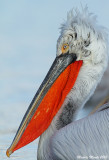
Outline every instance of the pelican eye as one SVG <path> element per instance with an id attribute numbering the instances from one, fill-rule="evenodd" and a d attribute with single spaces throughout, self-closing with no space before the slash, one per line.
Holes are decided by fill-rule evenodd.
<path id="1" fill-rule="evenodd" d="M 69 48 L 69 44 L 67 42 L 65 45 L 64 43 L 61 49 L 61 50 L 63 54 L 68 52 Z"/>

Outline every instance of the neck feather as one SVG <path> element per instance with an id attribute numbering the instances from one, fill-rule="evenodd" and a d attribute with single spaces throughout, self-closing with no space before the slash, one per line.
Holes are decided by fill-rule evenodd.
<path id="1" fill-rule="evenodd" d="M 38 160 L 52 160 L 51 153 L 50 143 L 52 140 L 52 136 L 61 128 L 72 122 L 75 118 L 77 111 L 84 106 L 84 105 L 93 93 L 104 72 L 104 66 L 100 64 L 91 66 L 93 65 L 90 63 L 86 64 L 82 64 L 84 65 L 82 66 L 77 79 L 74 86 L 71 90 L 69 94 L 67 96 L 61 108 L 58 112 L 57 114 L 52 121 L 51 125 L 49 127 L 41 136 L 39 141 L 38 150 Z"/>

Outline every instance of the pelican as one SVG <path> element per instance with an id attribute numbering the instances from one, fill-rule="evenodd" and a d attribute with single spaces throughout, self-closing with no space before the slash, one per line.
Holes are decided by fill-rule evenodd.
<path id="1" fill-rule="evenodd" d="M 11 145 L 8 149 L 6 153 L 8 157 L 15 151 L 26 145 L 34 140 L 40 136 L 38 147 L 37 158 L 39 160 L 69 160 L 84 159 L 88 157 L 90 160 L 92 158 L 89 156 L 109 156 L 109 104 L 107 104 L 100 109 L 98 109 L 95 113 L 88 116 L 80 120 L 75 120 L 79 110 L 84 107 L 85 104 L 89 99 L 94 92 L 104 73 L 106 69 L 108 62 L 108 51 L 107 36 L 107 32 L 105 28 L 97 24 L 95 16 L 89 12 L 87 6 L 79 11 L 78 9 L 73 9 L 68 12 L 67 19 L 61 26 L 61 30 L 60 35 L 57 41 L 57 46 L 56 57 L 49 71 L 41 85 L 35 95 L 29 107 L 26 112 L 20 125 L 13 141 Z"/>

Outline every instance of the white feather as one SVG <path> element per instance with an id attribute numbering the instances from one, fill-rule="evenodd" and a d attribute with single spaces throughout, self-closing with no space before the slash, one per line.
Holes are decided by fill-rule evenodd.
<path id="1" fill-rule="evenodd" d="M 56 158 L 57 157 L 53 158 L 52 155 L 53 147 L 52 150 L 50 144 L 53 143 L 52 146 L 54 146 L 55 150 L 55 154 L 57 152 L 56 150 L 57 148 L 59 150 L 57 154 L 62 154 L 60 157 L 64 156 L 64 151 L 66 155 L 66 157 L 68 152 L 66 146 L 64 146 L 63 151 L 60 147 L 56 148 L 55 145 L 59 146 L 58 142 L 58 138 L 61 138 L 61 136 L 57 138 L 56 137 L 57 134 L 58 136 L 57 121 L 59 121 L 59 116 L 63 114 L 63 120 L 67 123 L 67 119 L 65 114 L 65 108 L 68 104 L 68 103 L 72 104 L 72 108 L 76 111 L 71 115 L 73 120 L 76 113 L 76 112 L 79 108 L 82 108 L 93 93 L 97 85 L 100 81 L 107 66 L 108 62 L 108 51 L 107 34 L 107 30 L 103 27 L 98 25 L 96 20 L 96 16 L 88 12 L 88 8 L 86 7 L 80 11 L 77 9 L 73 9 L 68 13 L 66 22 L 64 22 L 61 26 L 61 34 L 57 42 L 57 55 L 58 57 L 61 53 L 61 48 L 64 43 L 68 43 L 69 45 L 69 53 L 76 53 L 77 57 L 77 60 L 83 60 L 83 64 L 75 84 L 68 95 L 67 96 L 61 108 L 57 114 L 54 118 L 51 124 L 47 130 L 41 135 L 38 151 L 38 160 L 51 160 Z M 72 131 L 73 136 L 75 134 L 75 141 L 71 142 L 76 144 L 76 135 L 76 133 L 78 137 L 78 131 L 76 131 L 73 135 L 73 129 Z M 64 137 L 67 133 L 67 129 L 62 128 L 62 131 L 64 135 Z M 77 140 L 77 142 L 76 146 L 81 145 L 82 141 L 79 145 Z M 69 144 L 69 147 L 73 146 L 74 144 Z M 84 147 L 83 150 L 81 148 L 81 152 L 83 151 L 84 154 Z M 68 138 L 71 136 L 70 132 Z M 56 138 L 53 138 L 54 134 Z M 87 121 L 85 123 L 88 125 Z M 52 137 L 54 140 L 52 142 Z M 56 143 L 54 143 L 55 139 Z M 62 160 L 66 158 L 64 157 Z M 69 159 L 67 160 L 71 160 L 73 159 Z M 70 156 L 73 154 L 69 155 Z"/>

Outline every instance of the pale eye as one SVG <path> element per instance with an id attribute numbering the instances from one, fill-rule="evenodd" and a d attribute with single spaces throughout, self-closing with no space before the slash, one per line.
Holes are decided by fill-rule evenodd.
<path id="1" fill-rule="evenodd" d="M 61 49 L 61 50 L 63 54 L 68 52 L 69 48 L 69 46 L 67 42 L 65 45 L 64 43 Z"/>
<path id="2" fill-rule="evenodd" d="M 67 47 L 67 45 L 64 45 L 64 49 L 68 48 Z"/>

